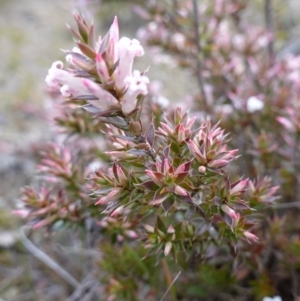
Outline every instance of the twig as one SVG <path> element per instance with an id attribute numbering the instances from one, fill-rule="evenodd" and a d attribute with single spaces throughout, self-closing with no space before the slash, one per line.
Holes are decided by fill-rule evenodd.
<path id="1" fill-rule="evenodd" d="M 280 204 L 274 204 L 272 207 L 272 208 L 277 209 L 281 209 L 296 208 L 300 208 L 300 203 L 299 201 L 295 201 L 295 202 L 284 203 Z"/>
<path id="2" fill-rule="evenodd" d="M 297 276 L 296 272 L 293 266 L 291 266 L 292 283 L 292 290 L 293 294 L 295 297 L 298 296 L 298 292 L 299 288 L 298 290 L 299 285 L 298 283 Z"/>
<path id="3" fill-rule="evenodd" d="M 99 283 L 95 280 L 93 279 L 89 279 L 91 278 L 89 274 L 83 282 L 81 286 L 76 289 L 73 293 L 67 300 L 68 301 L 88 301 L 95 300 L 96 295 L 97 296 L 99 297 L 98 287 Z"/>
<path id="4" fill-rule="evenodd" d="M 194 17 L 193 22 L 194 20 L 195 40 L 197 51 L 196 59 L 197 61 L 197 68 L 196 72 L 197 77 L 198 85 L 202 94 L 203 98 L 204 107 L 207 113 L 209 113 L 209 107 L 204 87 L 204 81 L 202 73 L 202 64 L 199 56 L 201 51 L 200 39 L 200 35 L 199 26 L 200 26 L 199 13 L 197 0 L 193 0 L 193 5 Z"/>
<path id="5" fill-rule="evenodd" d="M 271 40 L 269 41 L 268 46 L 269 62 L 270 66 L 272 66 L 274 62 L 274 41 L 273 43 L 274 35 L 273 18 L 272 11 L 271 0 L 265 0 L 265 9 L 264 7 L 265 15 L 265 19 L 266 27 L 268 31 L 272 36 L 271 35 Z"/>
<path id="6" fill-rule="evenodd" d="M 299 187 L 300 181 L 299 183 L 300 165 L 299 163 L 300 159 L 299 153 L 300 141 L 300 134 L 296 131 L 294 138 L 294 145 L 292 163 L 293 161 L 294 175 L 295 179 L 294 196 L 294 201 L 299 204 Z M 296 112 L 299 112 L 300 106 L 300 89 L 298 89 L 297 102 L 296 100 L 295 106 L 294 108 Z"/>
<path id="7" fill-rule="evenodd" d="M 168 288 L 160 300 L 161 301 L 163 300 L 170 290 L 173 285 L 179 277 L 181 273 L 181 271 L 179 271 L 175 278 L 173 280 L 170 284 Z"/>
<path id="8" fill-rule="evenodd" d="M 172 298 L 173 301 L 176 301 L 177 299 L 176 289 L 171 289 L 172 285 L 172 277 L 168 264 L 165 257 L 164 259 L 163 257 L 162 261 L 163 269 L 165 273 L 166 279 L 168 285 L 168 289 L 167 292 L 171 290 L 171 294 Z"/>
<path id="9" fill-rule="evenodd" d="M 66 271 L 51 258 L 46 254 L 34 245 L 27 237 L 24 230 L 24 227 L 21 227 L 20 232 L 20 237 L 21 241 L 27 250 L 33 255 L 37 258 L 54 271 L 62 278 L 74 288 L 79 288 L 80 284 L 75 278 Z"/>

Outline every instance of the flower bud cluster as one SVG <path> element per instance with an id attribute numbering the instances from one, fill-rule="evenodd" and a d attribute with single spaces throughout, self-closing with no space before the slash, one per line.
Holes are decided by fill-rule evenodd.
<path id="1" fill-rule="evenodd" d="M 71 151 L 67 148 L 60 147 L 55 144 L 49 144 L 47 150 L 43 151 L 42 154 L 43 158 L 40 165 L 38 166 L 38 170 L 43 173 L 51 176 L 46 177 L 48 181 L 57 182 L 63 179 L 68 180 L 72 179 L 74 176 L 74 169 L 72 163 Z"/>
<path id="2" fill-rule="evenodd" d="M 94 175 L 93 175 L 91 179 L 93 182 L 93 188 L 98 195 L 103 195 L 96 203 L 96 205 L 101 204 L 113 203 L 121 198 L 125 198 L 128 193 L 130 193 L 131 187 L 131 183 L 130 179 L 124 172 L 120 165 L 114 164 L 112 169 L 109 169 L 108 172 L 110 174 L 105 173 L 100 170 L 96 171 Z M 117 213 L 113 211 L 112 215 L 116 215 Z"/>
<path id="3" fill-rule="evenodd" d="M 61 190 L 57 192 L 51 191 L 43 187 L 41 188 L 40 192 L 35 191 L 32 187 L 27 187 L 23 189 L 23 195 L 21 199 L 23 204 L 24 208 L 14 211 L 15 214 L 27 219 L 31 221 L 31 226 L 35 229 L 43 227 L 47 227 L 50 228 L 54 226 L 56 222 L 66 223 L 70 225 L 73 224 L 79 224 L 83 222 L 84 218 L 82 214 L 82 207 L 80 203 L 76 202 L 71 198 L 67 197 L 65 193 Z"/>
<path id="4" fill-rule="evenodd" d="M 249 201 L 252 207 L 255 208 L 261 204 L 263 203 L 272 204 L 279 198 L 275 195 L 279 188 L 279 186 L 271 186 L 271 178 L 269 177 L 264 177 L 266 178 L 258 179 L 255 181 L 249 181 L 249 190 L 248 188 Z"/>
<path id="5" fill-rule="evenodd" d="M 185 201 L 192 202 L 192 199 L 188 191 L 181 185 L 184 181 L 190 172 L 191 162 L 187 162 L 180 165 L 175 169 L 172 161 L 171 163 L 168 158 L 169 150 L 165 148 L 164 155 L 161 162 L 157 161 L 152 169 L 146 169 L 145 171 L 151 181 L 144 182 L 142 186 L 153 191 L 156 187 L 156 192 L 151 203 L 152 205 L 156 205 L 160 204 L 170 196 L 170 193 L 176 196 Z"/>
<path id="6" fill-rule="evenodd" d="M 237 155 L 238 149 L 227 151 L 226 141 L 227 136 L 221 128 L 216 125 L 212 127 L 210 122 L 208 120 L 195 136 L 194 138 L 187 143 L 190 150 L 200 165 L 205 167 L 209 170 L 214 171 L 220 170 L 227 165 L 233 160 L 237 158 L 236 153 Z"/>
<path id="7" fill-rule="evenodd" d="M 174 143 L 180 146 L 184 145 L 186 141 L 187 141 L 191 138 L 193 133 L 192 128 L 195 122 L 196 117 L 188 118 L 188 114 L 182 112 L 181 108 L 177 107 L 171 116 L 166 116 L 166 122 L 161 122 L 158 128 L 157 134 L 167 139 L 168 143 Z"/>

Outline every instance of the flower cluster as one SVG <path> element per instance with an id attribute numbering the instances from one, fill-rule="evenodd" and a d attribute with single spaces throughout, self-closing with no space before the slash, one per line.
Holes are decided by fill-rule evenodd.
<path id="1" fill-rule="evenodd" d="M 70 51 L 66 50 L 66 59 L 70 66 L 66 71 L 63 62 L 59 61 L 53 63 L 46 78 L 46 83 L 51 87 L 59 90 L 63 97 L 74 100 L 86 100 L 88 104 L 85 106 L 86 110 L 98 113 L 104 116 L 114 114 L 128 116 L 136 110 L 138 99 L 141 96 L 147 95 L 148 91 L 147 86 L 149 82 L 148 78 L 142 73 L 136 70 L 132 71 L 134 58 L 144 55 L 144 51 L 138 40 L 125 37 L 119 38 L 119 30 L 117 16 L 114 20 L 108 33 L 104 38 L 100 37 L 96 41 L 94 38 L 94 29 L 93 25 L 88 25 L 81 15 L 76 13 L 75 18 L 78 27 L 78 31 L 71 29 L 77 39 L 78 39 L 77 46 Z"/>
<path id="2" fill-rule="evenodd" d="M 35 229 L 48 226 L 49 227 L 55 226 L 56 222 L 71 224 L 82 223 L 83 219 L 82 214 L 82 206 L 72 198 L 68 198 L 65 193 L 61 190 L 56 193 L 55 191 L 50 191 L 46 188 L 42 187 L 40 192 L 35 191 L 32 187 L 28 187 L 23 190 L 23 196 L 21 200 L 24 206 L 24 208 L 14 211 L 15 214 L 24 218 L 31 220 L 32 227 Z"/>

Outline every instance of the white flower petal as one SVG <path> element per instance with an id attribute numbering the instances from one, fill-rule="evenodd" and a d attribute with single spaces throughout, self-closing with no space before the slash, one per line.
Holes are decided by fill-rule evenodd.
<path id="1" fill-rule="evenodd" d="M 251 96 L 247 101 L 247 111 L 251 113 L 262 110 L 264 106 L 264 102 L 255 96 Z"/>
<path id="2" fill-rule="evenodd" d="M 116 87 L 119 91 L 124 89 L 126 85 L 124 81 L 126 77 L 131 76 L 133 63 L 135 57 L 137 56 L 141 56 L 144 54 L 144 50 L 139 41 L 135 39 L 131 40 L 126 37 L 122 37 L 124 38 L 121 38 L 118 44 L 119 64 L 116 71 L 114 76 L 115 78 L 115 83 Z"/>

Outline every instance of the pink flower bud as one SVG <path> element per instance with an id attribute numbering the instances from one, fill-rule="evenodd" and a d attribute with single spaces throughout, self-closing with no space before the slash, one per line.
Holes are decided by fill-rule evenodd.
<path id="1" fill-rule="evenodd" d="M 124 206 L 120 206 L 112 212 L 111 216 L 113 217 L 118 216 L 124 212 L 125 207 Z"/>
<path id="2" fill-rule="evenodd" d="M 183 125 L 184 124 L 180 124 L 178 130 L 178 142 L 182 142 L 185 141 L 186 137 L 185 136 L 185 129 Z"/>
<path id="3" fill-rule="evenodd" d="M 187 191 L 183 188 L 177 185 L 175 185 L 175 194 L 183 196 L 187 196 L 188 195 Z"/>
<path id="4" fill-rule="evenodd" d="M 146 170 L 147 175 L 159 186 L 161 186 L 162 185 L 163 175 L 162 173 L 151 171 L 153 170 Z"/>
<path id="5" fill-rule="evenodd" d="M 166 158 L 165 157 L 162 161 L 162 163 L 160 167 L 161 167 L 160 169 L 163 174 L 165 175 L 169 174 L 170 166 L 171 168 L 169 160 Z M 159 164 L 155 165 L 158 166 L 158 165 Z"/>
<path id="6" fill-rule="evenodd" d="M 99 53 L 97 53 L 96 56 L 96 69 L 99 77 L 102 83 L 106 83 L 109 79 L 110 78 L 109 75 L 107 67 L 105 62 L 101 54 Z"/>
<path id="7" fill-rule="evenodd" d="M 188 146 L 190 150 L 195 157 L 197 161 L 201 164 L 205 164 L 206 163 L 206 159 L 204 155 L 203 156 L 197 145 L 191 140 L 190 140 L 188 144 Z"/>
<path id="8" fill-rule="evenodd" d="M 125 230 L 124 233 L 127 237 L 133 239 L 137 239 L 138 237 L 138 235 L 135 231 L 131 230 Z"/>
<path id="9" fill-rule="evenodd" d="M 233 159 L 238 152 L 238 149 L 233 149 L 235 150 L 232 150 L 228 152 L 223 156 L 222 157 L 223 160 L 229 160 Z"/>
<path id="10" fill-rule="evenodd" d="M 204 166 L 199 166 L 198 171 L 203 174 L 206 172 L 206 167 Z"/>
<path id="11" fill-rule="evenodd" d="M 291 131 L 293 132 L 295 129 L 295 127 L 291 121 L 286 118 L 282 117 L 277 117 L 277 119 L 276 117 L 277 121 L 281 123 L 286 129 L 286 130 Z"/>
<path id="12" fill-rule="evenodd" d="M 242 190 L 244 189 L 247 184 L 249 180 L 250 179 L 246 179 L 242 181 L 241 181 L 234 186 L 234 187 L 230 189 L 230 195 L 233 195 L 238 193 Z"/>
<path id="13" fill-rule="evenodd" d="M 173 130 L 166 124 L 162 122 L 160 123 L 161 127 L 162 128 L 158 128 L 158 131 L 164 135 L 167 136 L 171 136 L 173 134 Z"/>
<path id="14" fill-rule="evenodd" d="M 164 253 L 165 256 L 168 256 L 172 248 L 172 244 L 170 241 L 165 244 Z"/>
<path id="15" fill-rule="evenodd" d="M 171 233 L 171 234 L 175 233 L 174 227 L 171 225 L 170 225 L 167 230 L 167 233 Z"/>
<path id="16" fill-rule="evenodd" d="M 247 240 L 247 241 L 252 242 L 257 242 L 259 239 L 256 235 L 248 231 L 244 231 L 244 233 L 243 233 L 245 237 Z"/>
<path id="17" fill-rule="evenodd" d="M 106 204 L 110 202 L 115 201 L 119 197 L 121 189 L 119 188 L 114 188 L 109 194 L 104 197 L 103 197 L 96 202 L 95 205 L 102 204 Z"/>
<path id="18" fill-rule="evenodd" d="M 96 224 L 101 227 L 103 228 L 107 228 L 108 227 L 108 223 L 105 221 L 97 221 Z"/>
<path id="19" fill-rule="evenodd" d="M 239 222 L 240 218 L 240 214 L 238 213 L 236 213 L 237 218 L 236 219 L 232 219 L 232 226 L 233 228 L 237 226 Z"/>
<path id="20" fill-rule="evenodd" d="M 145 229 L 148 233 L 154 233 L 154 229 L 155 230 L 153 226 L 146 224 L 143 225 Z"/>
<path id="21" fill-rule="evenodd" d="M 119 31 L 118 20 L 116 16 L 115 16 L 114 20 L 111 26 L 108 35 L 109 33 L 109 41 L 107 49 L 108 57 L 108 61 L 109 65 L 113 65 L 118 59 L 118 49 L 119 35 Z"/>
<path id="22" fill-rule="evenodd" d="M 229 162 L 230 161 L 224 160 L 214 160 L 208 163 L 208 167 L 215 168 L 221 168 L 226 166 Z"/>
<path id="23" fill-rule="evenodd" d="M 128 179 L 124 173 L 122 168 L 118 165 L 116 166 L 117 172 L 117 173 L 119 180 L 119 184 L 124 185 L 127 183 Z"/>
<path id="24" fill-rule="evenodd" d="M 13 214 L 18 216 L 22 218 L 24 218 L 28 217 L 28 216 L 30 213 L 30 211 L 25 209 L 20 209 L 22 210 L 15 210 L 12 212 Z"/>
<path id="25" fill-rule="evenodd" d="M 112 24 L 109 31 L 111 39 L 115 42 L 118 42 L 119 40 L 119 29 L 118 20 L 117 16 L 115 16 Z"/>
<path id="26" fill-rule="evenodd" d="M 229 206 L 225 204 L 221 205 L 221 207 L 222 211 L 233 219 L 238 219 L 239 217 L 239 215 L 231 208 Z"/>
<path id="27" fill-rule="evenodd" d="M 33 229 L 37 229 L 45 226 L 51 223 L 52 221 L 52 219 L 50 218 L 46 219 L 44 219 L 40 221 L 35 224 L 34 223 Z"/>

